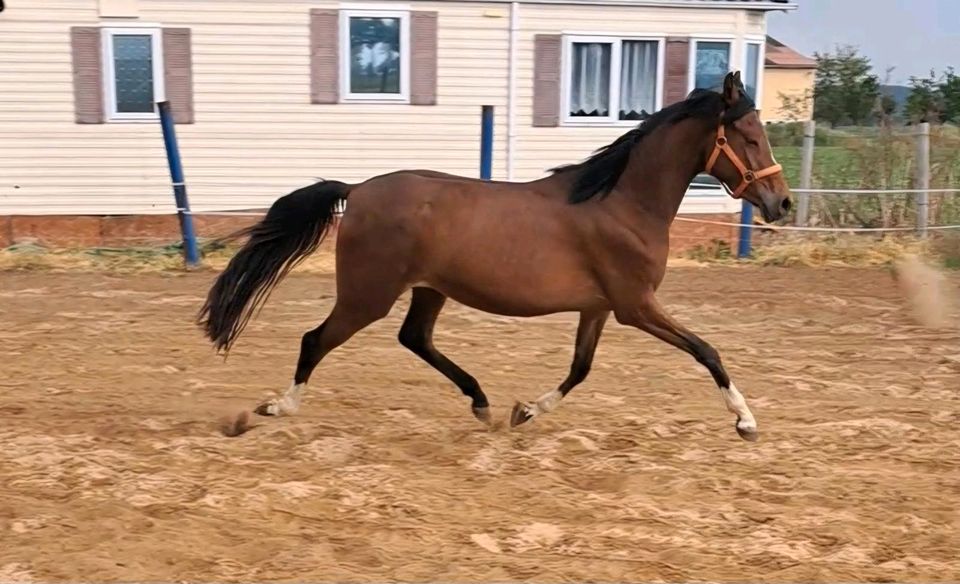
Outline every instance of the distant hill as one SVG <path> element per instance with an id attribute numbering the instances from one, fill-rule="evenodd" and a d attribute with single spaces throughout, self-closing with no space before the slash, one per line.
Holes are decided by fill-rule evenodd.
<path id="1" fill-rule="evenodd" d="M 895 85 L 881 85 L 880 87 L 882 95 L 889 95 L 893 98 L 897 105 L 897 113 L 902 112 L 911 89 L 909 86 Z"/>

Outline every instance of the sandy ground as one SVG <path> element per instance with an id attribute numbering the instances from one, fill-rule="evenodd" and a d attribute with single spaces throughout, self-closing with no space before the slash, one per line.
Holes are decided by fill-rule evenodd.
<path id="1" fill-rule="evenodd" d="M 164 275 L 0 274 L 0 580 L 43 581 L 536 581 L 958 581 L 960 569 L 960 331 L 931 331 L 910 323 L 891 276 L 883 270 L 712 268 L 672 268 L 660 296 L 671 313 L 714 344 L 758 417 L 762 438 L 756 445 L 740 441 L 710 377 L 692 359 L 651 338 L 612 322 L 601 343 L 594 372 L 556 411 L 517 429 L 487 430 L 472 418 L 465 397 L 394 341 L 407 299 L 386 319 L 364 331 L 320 365 L 300 417 L 266 421 L 239 438 L 219 435 L 218 416 L 255 403 L 289 383 L 301 333 L 316 324 L 332 305 L 332 277 L 296 275 L 282 285 L 226 362 L 214 355 L 191 321 L 214 274 Z M 516 399 L 532 399 L 565 377 L 576 321 L 569 314 L 530 320 L 498 318 L 453 305 L 441 317 L 436 342 L 482 382 L 501 421 Z"/>

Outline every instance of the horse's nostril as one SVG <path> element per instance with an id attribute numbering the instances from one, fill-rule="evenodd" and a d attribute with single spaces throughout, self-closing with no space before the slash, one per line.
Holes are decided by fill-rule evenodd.
<path id="1" fill-rule="evenodd" d="M 792 206 L 792 201 L 788 198 L 784 198 L 782 202 L 781 203 L 781 208 L 784 213 L 789 212 Z"/>

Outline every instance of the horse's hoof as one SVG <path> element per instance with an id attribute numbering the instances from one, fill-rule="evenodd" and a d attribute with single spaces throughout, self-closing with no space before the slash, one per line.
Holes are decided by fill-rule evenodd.
<path id="1" fill-rule="evenodd" d="M 743 424 L 738 420 L 735 426 L 735 428 L 739 436 L 744 440 L 750 442 L 757 442 L 759 438 L 759 434 L 756 426 Z"/>
<path id="2" fill-rule="evenodd" d="M 530 411 L 530 407 L 526 404 L 517 402 L 512 411 L 510 423 L 511 427 L 515 427 L 531 419 L 533 415 Z"/>
<path id="3" fill-rule="evenodd" d="M 492 417 L 489 406 L 482 407 L 471 407 L 474 416 L 480 421 L 488 426 L 492 425 Z"/>
<path id="4" fill-rule="evenodd" d="M 277 403 L 269 401 L 260 405 L 254 409 L 254 413 L 261 416 L 275 416 L 279 414 L 279 407 Z"/>

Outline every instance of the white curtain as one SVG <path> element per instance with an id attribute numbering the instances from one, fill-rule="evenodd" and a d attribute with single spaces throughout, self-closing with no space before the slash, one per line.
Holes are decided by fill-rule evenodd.
<path id="1" fill-rule="evenodd" d="M 656 42 L 646 41 L 624 41 L 622 45 L 619 118 L 626 120 L 640 119 L 642 110 L 651 115 L 655 110 L 655 105 L 658 47 Z"/>
<path id="2" fill-rule="evenodd" d="M 574 116 L 609 116 L 610 91 L 611 45 L 607 43 L 573 43 L 572 48 L 572 73 L 570 99 L 570 114 Z"/>

